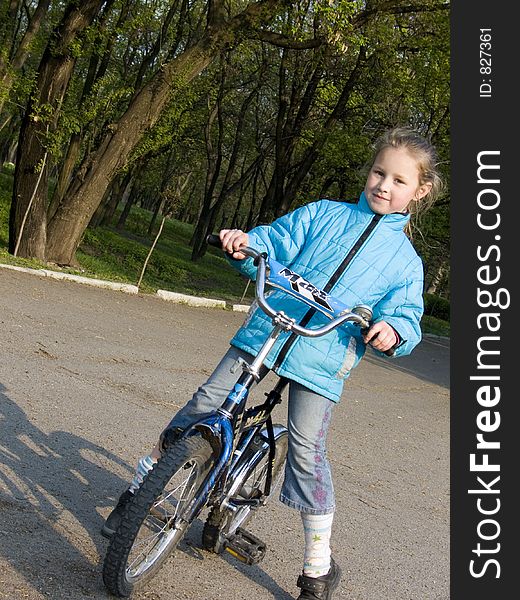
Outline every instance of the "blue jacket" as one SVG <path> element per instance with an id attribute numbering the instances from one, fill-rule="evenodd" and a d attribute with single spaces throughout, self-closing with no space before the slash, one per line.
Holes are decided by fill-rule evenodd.
<path id="1" fill-rule="evenodd" d="M 278 219 L 268 226 L 259 226 L 248 232 L 251 247 L 263 251 L 322 290 L 361 236 L 364 240 L 329 293 L 350 307 L 365 303 L 374 310 L 373 321 L 385 320 L 396 330 L 402 340 L 393 356 L 408 355 L 421 339 L 420 321 L 423 310 L 423 264 L 403 230 L 410 215 L 397 213 L 380 216 L 371 211 L 363 192 L 357 204 L 323 200 L 310 203 Z M 340 399 L 344 381 L 363 356 L 365 348 L 359 327 L 348 323 L 319 338 L 292 337 L 288 342 L 289 333 L 282 333 L 266 360 L 266 365 L 280 375 L 296 381 L 310 389 L 336 402 Z M 271 319 L 254 302 L 246 320 L 230 343 L 252 354 L 256 353 L 272 329 Z M 280 290 L 271 290 L 267 300 L 277 310 L 281 309 L 299 322 L 309 310 L 308 306 Z M 251 259 L 230 262 L 242 273 L 254 279 L 256 271 Z M 317 311 L 307 323 L 307 327 L 316 327 L 329 321 Z"/>

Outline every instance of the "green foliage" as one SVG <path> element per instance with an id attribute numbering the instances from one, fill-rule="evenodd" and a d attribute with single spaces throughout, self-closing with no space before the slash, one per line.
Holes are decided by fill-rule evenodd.
<path id="1" fill-rule="evenodd" d="M 357 30 L 353 27 L 352 20 L 355 15 L 366 6 L 365 0 L 323 0 L 316 3 L 315 12 L 321 31 L 329 43 L 330 47 L 340 52 L 346 52 L 356 47 L 365 42 L 365 37 L 361 31 Z"/>
<path id="2" fill-rule="evenodd" d="M 388 126 L 408 123 L 434 139 L 449 179 L 449 13 L 432 0 L 412 0 L 406 4 L 357 0 L 320 0 L 310 3 L 286 3 L 267 29 L 296 40 L 308 40 L 316 36 L 327 41 L 327 46 L 296 51 L 245 38 L 203 71 L 190 85 L 182 88 L 172 81 L 171 101 L 152 129 L 146 132 L 123 169 L 137 165 L 134 192 L 148 209 L 181 179 L 190 175 L 189 184 L 182 191 L 177 216 L 194 222 L 207 189 L 207 176 L 216 165 L 217 149 L 221 150 L 221 164 L 211 202 L 253 165 L 258 165 L 226 198 L 218 216 L 227 225 L 235 216 L 240 227 L 257 218 L 278 161 L 284 161 L 277 194 L 283 197 L 289 180 L 315 148 L 315 158 L 291 199 L 292 207 L 321 196 L 351 199 L 357 197 L 365 181 L 361 170 L 371 153 L 371 143 Z M 161 67 L 195 44 L 205 23 L 206 2 L 193 0 L 185 13 L 179 10 L 166 30 L 166 18 L 172 4 L 166 0 L 153 1 L 112 2 L 74 45 L 76 63 L 72 79 L 60 110 L 57 130 L 42 139 L 54 158 L 53 171 L 58 171 L 72 134 L 81 136 L 80 154 L 76 159 L 76 167 L 113 130 L 142 86 L 161 73 Z M 151 240 L 146 235 L 150 214 L 137 212 L 131 215 L 133 242 L 141 244 L 140 249 L 122 247 L 114 232 L 104 231 L 102 240 L 91 238 L 101 232 L 86 232 L 81 258 L 93 271 L 109 260 L 109 253 L 98 249 L 106 244 L 114 254 L 113 277 L 122 269 L 130 281 Z M 413 240 L 430 273 L 436 273 L 449 260 L 449 186 L 444 198 L 420 223 Z M 27 100 L 49 32 L 60 19 L 65 3 L 53 4 L 30 58 L 14 84 L 9 110 L 17 113 Z M 177 240 L 168 248 L 166 231 L 153 257 L 144 285 L 164 285 L 159 272 L 167 272 L 167 278 L 189 286 L 187 274 L 199 266 L 182 262 L 189 256 L 188 233 L 181 237 L 184 249 L 176 264 L 165 263 L 160 252 L 177 253 Z M 344 109 L 328 123 L 357 62 L 360 47 L 366 52 Z M 304 97 L 314 71 L 320 74 L 317 92 L 305 109 Z M 239 158 L 231 180 L 224 179 L 235 143 L 239 146 Z M 251 93 L 255 94 L 246 114 L 242 130 L 237 132 L 237 122 L 243 102 Z M 211 117 L 223 76 L 221 120 Z M 247 7 L 247 0 L 227 4 L 230 15 Z M 51 122 L 56 115 L 40 106 L 37 117 Z M 278 156 L 275 141 L 278 125 L 284 129 Z M 449 272 L 439 289 L 446 296 L 449 282 Z M 92 89 L 85 89 L 88 75 L 96 73 Z"/>
<path id="3" fill-rule="evenodd" d="M 450 336 L 450 326 L 449 322 L 432 316 L 424 315 L 421 321 L 421 328 L 424 333 L 431 334 L 439 336 L 448 337 Z"/>
<path id="4" fill-rule="evenodd" d="M 425 293 L 424 296 L 424 314 L 449 322 L 450 320 L 450 304 L 449 300 L 437 295 Z"/>

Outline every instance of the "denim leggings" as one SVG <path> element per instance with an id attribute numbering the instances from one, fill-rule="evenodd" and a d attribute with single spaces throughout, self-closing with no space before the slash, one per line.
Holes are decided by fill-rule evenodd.
<path id="1" fill-rule="evenodd" d="M 302 512 L 319 515 L 333 513 L 335 505 L 334 494 L 330 467 L 326 454 L 326 439 L 334 402 L 293 381 L 289 381 L 288 420 L 289 441 L 285 475 L 279 499 L 285 504 Z M 249 362 L 253 359 L 250 354 L 231 346 L 206 383 L 199 388 L 192 398 L 172 419 L 169 426 L 184 428 L 219 407 L 237 380 L 240 371 L 235 369 L 237 362 L 240 358 Z M 268 373 L 266 369 L 262 376 Z"/>

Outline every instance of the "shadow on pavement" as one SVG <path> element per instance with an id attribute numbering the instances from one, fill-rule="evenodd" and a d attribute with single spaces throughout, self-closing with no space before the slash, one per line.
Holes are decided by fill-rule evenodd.
<path id="1" fill-rule="evenodd" d="M 384 369 L 405 373 L 418 378 L 422 380 L 448 389 L 450 385 L 450 349 L 449 340 L 443 339 L 436 340 L 436 339 L 425 338 L 413 351 L 411 355 L 407 356 L 389 359 L 377 355 L 368 348 L 363 360 L 375 364 Z"/>
<path id="2" fill-rule="evenodd" d="M 104 553 L 106 544 L 98 533 L 102 520 L 96 508 L 107 502 L 107 498 L 113 498 L 114 491 L 124 489 L 125 482 L 104 467 L 111 463 L 128 468 L 124 462 L 104 449 L 68 432 L 54 431 L 48 434 L 35 427 L 16 403 L 7 396 L 5 387 L 0 384 L 0 415 L 1 427 L 0 458 L 0 511 L 3 532 L 0 538 L 0 553 L 24 581 L 46 598 L 66 598 L 77 597 L 73 590 L 78 588 L 87 596 L 92 596 L 92 578 L 101 585 L 99 559 Z"/>
<path id="3" fill-rule="evenodd" d="M 219 555 L 219 560 L 224 560 L 244 577 L 265 588 L 266 592 L 269 592 L 275 600 L 292 600 L 293 596 L 278 585 L 276 581 L 266 574 L 264 570 L 258 565 L 247 565 L 232 557 L 225 552 Z M 179 550 L 183 551 L 193 559 L 203 561 L 207 553 L 201 549 L 201 544 L 203 523 L 200 519 L 193 523 L 186 536 L 179 546 Z"/>
<path id="4" fill-rule="evenodd" d="M 5 387 L 0 384 L 0 521 L 3 525 L 0 540 L 0 558 L 5 560 L 17 574 L 25 589 L 30 586 L 35 592 L 35 596 L 55 600 L 59 598 L 111 598 L 102 585 L 101 568 L 106 548 L 106 541 L 99 533 L 103 520 L 98 511 L 99 507 L 113 506 L 117 494 L 126 487 L 134 470 L 120 459 L 105 449 L 67 432 L 57 430 L 47 434 L 33 425 L 23 410 L 7 396 Z M 245 566 L 225 554 L 218 559 L 224 559 L 244 576 L 262 586 L 277 600 L 290 600 L 291 596 L 258 566 Z M 192 526 L 178 548 L 192 559 L 203 560 L 205 553 L 200 548 L 203 523 L 199 519 Z M 128 471 L 128 477 L 125 482 L 106 467 L 114 464 Z"/>

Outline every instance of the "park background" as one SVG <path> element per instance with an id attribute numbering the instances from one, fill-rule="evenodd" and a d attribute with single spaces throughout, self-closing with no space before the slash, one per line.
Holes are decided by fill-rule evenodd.
<path id="1" fill-rule="evenodd" d="M 0 12 L 0 262 L 36 268 L 44 267 L 135 284 L 145 293 L 161 289 L 231 300 L 251 298 L 252 290 L 205 241 L 206 235 L 223 227 L 249 229 L 321 197 L 355 202 L 364 184 L 364 167 L 379 133 L 395 125 L 411 125 L 437 146 L 446 185 L 442 198 L 419 220 L 412 239 L 425 264 L 425 331 L 449 335 L 450 243 L 450 36 L 449 3 L 430 0 L 322 1 L 285 2 L 281 1 L 89 0 L 81 3 L 50 0 L 2 1 Z"/>

